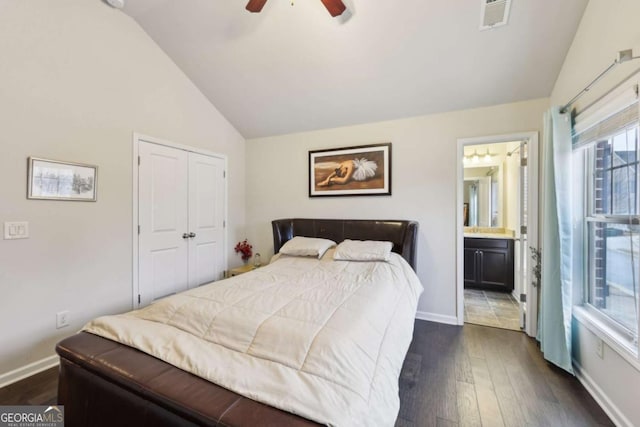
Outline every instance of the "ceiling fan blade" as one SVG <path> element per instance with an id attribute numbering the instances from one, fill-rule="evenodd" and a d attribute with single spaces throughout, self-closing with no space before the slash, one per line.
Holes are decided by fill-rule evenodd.
<path id="1" fill-rule="evenodd" d="M 260 12 L 266 3 L 267 0 L 250 0 L 245 9 L 253 13 L 257 13 Z"/>
<path id="2" fill-rule="evenodd" d="M 321 0 L 333 18 L 334 17 L 341 15 L 346 9 L 346 7 L 342 1 L 343 0 Z"/>

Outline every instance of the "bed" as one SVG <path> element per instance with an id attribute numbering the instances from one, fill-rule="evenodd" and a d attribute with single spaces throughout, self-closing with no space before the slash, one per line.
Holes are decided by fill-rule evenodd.
<path id="1" fill-rule="evenodd" d="M 201 287 L 169 298 L 140 311 L 97 319 L 79 333 L 59 343 L 60 369 L 58 401 L 65 406 L 66 425 L 164 425 L 283 426 L 392 424 L 397 414 L 398 375 L 411 338 L 417 301 L 421 288 L 410 268 L 415 268 L 417 223 L 409 221 L 284 219 L 273 221 L 274 252 L 278 253 L 285 243 L 297 236 L 324 238 L 339 242 L 346 240 L 371 240 L 391 242 L 395 256 L 385 263 L 334 262 L 326 255 L 319 259 L 282 256 L 272 264 L 241 276 Z M 267 313 L 270 304 L 280 308 L 278 297 L 299 291 L 293 306 L 288 299 L 287 308 L 300 306 L 289 315 L 280 309 L 257 320 L 254 326 L 250 316 L 212 315 L 220 295 L 248 304 L 255 300 L 254 312 Z M 385 277 L 399 274 L 410 276 L 406 284 L 391 286 L 403 291 L 390 290 Z M 300 323 L 300 328 L 281 322 L 284 316 Z M 256 286 L 270 287 L 271 291 L 251 294 Z M 359 322 L 359 311 L 366 313 L 370 320 Z M 208 339 L 194 338 L 193 329 L 206 331 L 198 335 Z M 339 329 L 352 329 L 349 335 L 338 335 Z M 242 310 L 246 308 L 234 302 L 233 310 Z M 309 304 L 313 298 L 322 299 L 321 303 Z M 227 342 L 230 328 L 234 339 Z M 392 297 L 394 310 L 387 308 Z M 156 357 L 147 354 L 150 350 L 156 351 Z"/>

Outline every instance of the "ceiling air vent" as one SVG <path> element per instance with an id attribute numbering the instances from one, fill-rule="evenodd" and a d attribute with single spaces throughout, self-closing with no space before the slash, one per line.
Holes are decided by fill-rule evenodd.
<path id="1" fill-rule="evenodd" d="M 482 0 L 480 30 L 492 29 L 507 24 L 511 4 L 511 0 Z"/>

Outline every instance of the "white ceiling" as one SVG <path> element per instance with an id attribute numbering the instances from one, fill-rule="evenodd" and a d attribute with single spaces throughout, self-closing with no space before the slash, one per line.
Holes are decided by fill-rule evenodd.
<path id="1" fill-rule="evenodd" d="M 260 15 L 245 11 L 246 0 L 127 0 L 124 12 L 132 16 L 246 138 L 253 138 L 499 104 L 549 96 L 588 0 L 513 0 L 508 26 L 480 32 L 480 0 L 345 0 L 351 15 L 332 19 L 319 0 L 298 0 L 291 6 L 291 0 L 269 0 Z"/>

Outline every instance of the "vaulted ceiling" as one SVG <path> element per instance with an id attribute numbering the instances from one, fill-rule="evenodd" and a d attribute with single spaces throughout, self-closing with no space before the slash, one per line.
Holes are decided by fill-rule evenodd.
<path id="1" fill-rule="evenodd" d="M 246 0 L 127 0 L 124 12 L 132 16 L 210 100 L 246 138 L 253 138 L 499 104 L 549 96 L 588 0 L 513 0 L 508 25 L 486 31 L 479 31 L 481 0 L 345 0 L 348 10 L 342 17 L 332 18 L 319 0 L 279 0 L 269 0 L 261 13 L 253 15 L 244 9 Z"/>

